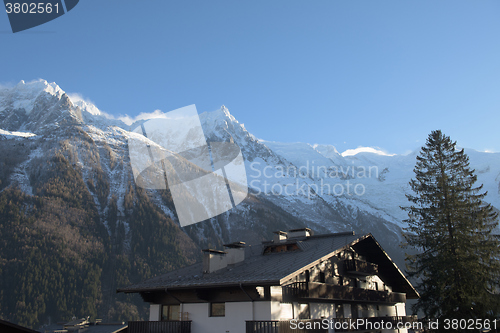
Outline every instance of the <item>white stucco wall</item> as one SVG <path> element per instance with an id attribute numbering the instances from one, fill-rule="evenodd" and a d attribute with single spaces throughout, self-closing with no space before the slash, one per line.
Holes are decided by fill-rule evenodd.
<path id="1" fill-rule="evenodd" d="M 192 320 L 192 333 L 245 333 L 245 321 L 250 320 L 279 320 L 281 316 L 281 306 L 280 302 L 270 301 L 264 302 L 237 302 L 225 302 L 225 317 L 209 317 L 210 303 L 205 303 L 183 304 L 183 311 L 188 313 L 189 319 Z"/>
<path id="2" fill-rule="evenodd" d="M 280 320 L 281 314 L 281 302 L 276 301 L 272 301 L 270 302 L 271 310 L 271 320 Z"/>
<path id="3" fill-rule="evenodd" d="M 161 305 L 157 304 L 150 304 L 150 312 L 149 321 L 160 321 L 160 319 Z"/>
<path id="4" fill-rule="evenodd" d="M 250 320 L 270 320 L 291 319 L 293 314 L 296 318 L 299 312 L 298 303 L 293 304 L 294 309 L 292 311 L 292 304 L 282 304 L 276 301 L 267 301 L 263 302 L 225 302 L 225 317 L 210 317 L 210 303 L 201 303 L 181 304 L 181 311 L 188 314 L 189 318 L 192 322 L 192 333 L 245 333 L 245 321 Z M 378 315 L 374 305 L 368 305 L 369 316 L 406 316 L 405 303 L 397 303 L 399 304 L 389 306 L 379 305 Z M 312 319 L 331 318 L 335 318 L 335 305 L 330 303 L 309 303 L 310 314 Z M 161 319 L 161 305 L 155 304 L 151 304 L 149 321 L 157 321 Z M 352 318 L 351 308 L 350 304 L 343 304 L 344 318 Z M 405 329 L 398 333 L 407 333 Z"/>
<path id="5" fill-rule="evenodd" d="M 252 320 L 252 302 L 226 302 L 225 313 L 224 317 L 209 317 L 210 303 L 183 304 L 184 312 L 188 312 L 190 321 L 192 319 L 192 333 L 245 333 L 245 320 Z"/>
<path id="6" fill-rule="evenodd" d="M 379 317 L 390 316 L 396 316 L 396 307 L 393 305 L 380 305 L 379 308 Z"/>
<path id="7" fill-rule="evenodd" d="M 397 316 L 406 316 L 406 308 L 405 303 L 398 303 L 397 302 L 396 307 Z"/>
<path id="8" fill-rule="evenodd" d="M 272 320 L 271 311 L 271 302 L 269 301 L 265 301 L 263 302 L 254 302 L 254 320 Z"/>
<path id="9" fill-rule="evenodd" d="M 293 319 L 293 305 L 290 303 L 282 303 L 281 305 L 280 303 L 281 310 L 280 319 L 282 320 L 286 320 Z"/>

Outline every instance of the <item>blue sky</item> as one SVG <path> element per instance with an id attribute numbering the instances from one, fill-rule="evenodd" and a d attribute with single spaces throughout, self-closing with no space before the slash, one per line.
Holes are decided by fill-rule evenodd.
<path id="1" fill-rule="evenodd" d="M 422 146 L 431 130 L 441 129 L 461 146 L 500 152 L 500 2 L 460 0 L 422 1 L 379 0 L 249 1 L 82 0 L 71 12 L 51 22 L 24 32 L 12 34 L 6 14 L 0 14 L 0 84 L 9 84 L 41 78 L 56 82 L 65 92 L 82 94 L 102 110 L 115 115 L 134 115 L 159 109 L 165 111 L 196 103 L 199 112 L 216 110 L 223 104 L 252 133 L 263 140 L 333 144 L 341 151 L 360 146 L 379 147 L 390 153 L 404 153 Z"/>

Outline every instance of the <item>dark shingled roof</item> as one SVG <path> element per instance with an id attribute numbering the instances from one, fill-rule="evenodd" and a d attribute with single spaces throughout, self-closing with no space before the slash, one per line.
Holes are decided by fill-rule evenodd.
<path id="1" fill-rule="evenodd" d="M 38 332 L 28 328 L 20 326 L 16 324 L 0 319 L 0 331 L 3 332 L 7 332 L 26 333 L 38 333 Z"/>
<path id="2" fill-rule="evenodd" d="M 369 238 L 374 240 L 372 235 L 356 236 L 353 232 L 345 233 L 317 235 L 295 239 L 300 250 L 288 252 L 262 254 L 262 245 L 256 245 L 247 247 L 244 261 L 209 274 L 202 274 L 202 263 L 191 265 L 124 288 L 118 289 L 117 292 L 146 292 L 169 289 L 205 288 L 225 286 L 252 285 L 280 285 L 296 275 L 315 265 L 320 261 L 330 257 L 347 247 L 352 246 Z M 394 274 L 400 275 L 397 282 L 409 284 L 403 289 L 414 290 L 412 286 L 395 266 Z M 263 245 L 271 245 L 271 242 L 265 242 Z M 386 258 L 392 263 L 391 258 Z M 286 243 L 291 242 L 290 238 Z"/>

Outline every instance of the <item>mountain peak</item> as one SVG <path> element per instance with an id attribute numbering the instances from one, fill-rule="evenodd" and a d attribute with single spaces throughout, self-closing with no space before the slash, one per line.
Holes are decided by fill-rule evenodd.
<path id="1" fill-rule="evenodd" d="M 0 128 L 10 131 L 22 131 L 27 130 L 34 133 L 38 133 L 45 128 L 53 129 L 63 123 L 72 122 L 82 122 L 81 113 L 75 109 L 66 93 L 54 82 L 50 83 L 42 79 L 26 82 L 22 80 L 15 86 L 0 89 Z"/>
<path id="2" fill-rule="evenodd" d="M 239 124 L 239 123 L 235 118 L 235 117 L 231 115 L 228 109 L 225 105 L 222 105 L 220 109 L 210 112 L 204 112 L 200 114 L 200 118 L 203 122 L 214 123 L 218 123 L 218 124 L 226 122 L 236 123 Z"/>
<path id="3" fill-rule="evenodd" d="M 36 100 L 40 94 L 47 93 L 59 99 L 66 93 L 54 82 L 50 83 L 42 79 L 38 80 L 34 80 L 27 83 L 23 80 L 22 80 L 16 85 L 10 88 L 6 88 L 0 89 L 0 112 L 4 111 L 5 109 L 22 110 L 28 115 L 32 110 Z"/>
<path id="4" fill-rule="evenodd" d="M 232 121 L 237 121 L 234 116 L 232 116 L 228 109 L 225 105 L 222 105 L 220 109 L 214 112 L 212 112 L 220 118 L 224 119 L 228 119 Z"/>
<path id="5" fill-rule="evenodd" d="M 39 80 L 34 80 L 27 83 L 23 80 L 22 80 L 15 86 L 10 90 L 13 92 L 17 92 L 21 94 L 30 95 L 36 98 L 41 92 L 46 92 L 56 97 L 60 98 L 65 92 L 54 82 L 49 83 L 48 81 L 41 79 L 37 79 Z"/>

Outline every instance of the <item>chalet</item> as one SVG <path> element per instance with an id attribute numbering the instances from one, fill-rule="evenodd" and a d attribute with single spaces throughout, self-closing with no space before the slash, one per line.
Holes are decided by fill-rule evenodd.
<path id="1" fill-rule="evenodd" d="M 416 318 L 406 315 L 405 300 L 418 298 L 418 293 L 372 235 L 356 236 L 354 232 L 316 235 L 308 228 L 275 232 L 274 240 L 247 247 L 243 241 L 224 245 L 224 251 L 209 249 L 203 251 L 203 262 L 186 267 L 118 290 L 125 293 L 140 293 L 145 302 L 150 303 L 149 322 L 129 322 L 129 333 L 162 331 L 167 332 L 220 333 L 289 332 L 298 332 L 313 325 L 315 329 L 307 332 L 352 331 L 366 331 L 406 332 L 407 325 Z"/>

